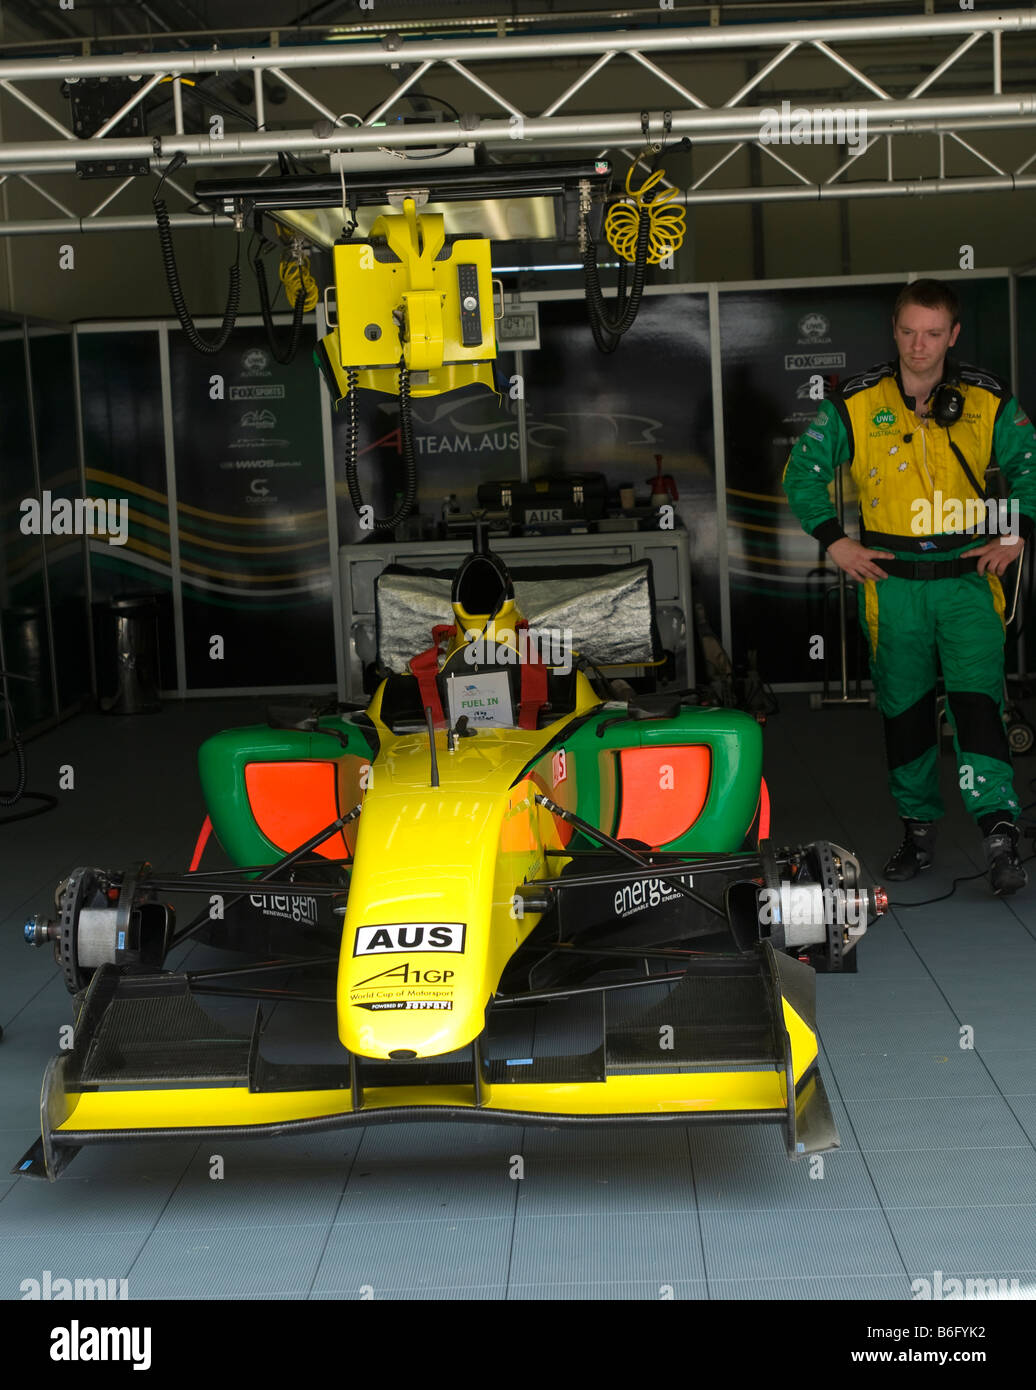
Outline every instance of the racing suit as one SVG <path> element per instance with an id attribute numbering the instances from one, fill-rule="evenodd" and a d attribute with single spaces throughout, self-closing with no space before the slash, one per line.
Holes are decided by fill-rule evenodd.
<path id="1" fill-rule="evenodd" d="M 956 559 L 1008 530 L 1030 540 L 1036 515 L 1036 431 L 1005 383 L 983 370 L 946 360 L 943 380 L 954 382 L 964 398 L 962 416 L 948 428 L 917 414 L 915 400 L 904 393 L 896 359 L 850 379 L 820 404 L 816 416 L 790 453 L 782 479 L 791 508 L 806 531 L 827 547 L 845 535 L 828 492 L 836 469 L 849 460 L 860 504 L 860 543 L 893 553 L 897 561 L 875 560 L 891 577 L 858 585 L 859 621 L 868 638 L 871 672 L 884 721 L 890 790 L 902 818 L 930 822 L 944 815 L 937 765 L 936 683 L 941 665 L 964 805 L 986 833 L 995 820 L 1016 819 L 1019 812 L 1003 718 L 1004 646 L 1004 594 L 998 577 L 978 574 L 973 560 Z M 955 444 L 982 489 L 994 460 L 999 466 L 1010 500 L 985 502 L 950 445 Z"/>

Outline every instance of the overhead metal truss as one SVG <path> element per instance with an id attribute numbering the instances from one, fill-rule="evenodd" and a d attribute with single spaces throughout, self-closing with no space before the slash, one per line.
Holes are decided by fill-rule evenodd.
<path id="1" fill-rule="evenodd" d="M 78 160 L 146 160 L 156 172 L 181 151 L 193 166 L 255 164 L 283 152 L 311 160 L 347 152 L 478 143 L 491 152 L 584 151 L 636 150 L 688 137 L 694 145 L 730 145 L 681 196 L 688 206 L 716 202 L 829 200 L 915 194 L 971 193 L 1036 188 L 1036 146 L 1019 164 L 981 151 L 966 137 L 970 133 L 1036 128 L 1036 11 L 1018 9 L 999 13 L 959 11 L 931 15 L 566 34 L 426 40 L 387 35 L 379 42 L 61 58 L 0 60 L 0 90 L 37 116 L 40 139 L 0 144 L 0 180 L 19 178 L 59 210 L 60 217 L 0 223 L 0 235 L 152 228 L 151 217 L 102 215 L 133 180 L 126 180 L 80 217 L 32 176 L 70 173 Z M 748 106 L 744 102 L 798 54 L 823 54 L 845 95 L 836 103 L 807 108 L 818 130 L 833 118 L 851 116 L 861 137 L 821 184 L 796 166 L 794 144 L 764 137 L 773 104 Z M 314 125 L 227 133 L 217 139 L 183 103 L 181 80 L 219 72 L 252 77 L 257 125 L 264 128 L 267 114 L 263 78 L 268 73 L 314 111 Z M 33 83 L 140 74 L 147 79 L 92 138 L 80 139 L 28 93 Z M 446 70 L 466 80 L 481 107 L 451 122 L 374 127 L 431 73 Z M 381 68 L 392 83 L 382 102 L 357 126 L 333 110 L 298 79 L 305 71 Z M 540 112 L 522 110 L 475 68 L 479 65 L 522 64 L 521 73 L 546 68 L 558 58 L 586 60 L 585 70 Z M 720 105 L 710 105 L 662 65 L 665 59 L 739 54 L 757 60 L 772 49 L 772 55 Z M 669 105 L 625 112 L 581 113 L 571 110 L 574 97 L 603 70 L 629 75 L 629 63 Z M 894 96 L 866 72 L 900 52 L 917 66 L 918 40 L 950 40 L 954 45 L 947 55 L 937 43 L 930 67 L 905 96 Z M 116 138 L 110 131 L 163 81 L 172 84 L 171 129 L 150 138 Z M 939 175 L 921 180 L 897 173 L 897 142 L 920 133 L 938 137 Z M 764 167 L 779 166 L 783 180 L 730 189 L 716 178 L 734 154 L 747 147 L 762 152 Z M 854 164 L 880 140 L 886 147 L 884 178 L 850 178 Z M 964 151 L 981 171 L 965 175 L 946 173 L 947 142 Z M 969 91 L 932 91 L 969 54 Z M 1004 92 L 1004 72 L 1031 80 L 1034 90 Z M 879 45 L 855 63 L 843 51 L 859 44 Z M 174 226 L 211 225 L 211 219 L 181 213 Z M 981 78 L 970 76 L 979 55 Z"/>

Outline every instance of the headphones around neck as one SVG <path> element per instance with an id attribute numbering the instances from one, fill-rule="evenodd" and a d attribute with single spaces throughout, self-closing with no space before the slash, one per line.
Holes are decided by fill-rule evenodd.
<path id="1" fill-rule="evenodd" d="M 938 384 L 928 398 L 930 416 L 938 425 L 947 427 L 957 422 L 963 414 L 964 398 L 957 373 L 951 369 L 948 379 Z"/>

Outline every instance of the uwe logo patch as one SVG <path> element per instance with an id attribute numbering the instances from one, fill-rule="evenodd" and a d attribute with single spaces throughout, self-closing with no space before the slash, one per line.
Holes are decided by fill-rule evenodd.
<path id="1" fill-rule="evenodd" d="M 812 311 L 799 320 L 799 343 L 825 343 L 830 342 L 829 332 L 830 326 L 829 321 L 823 314 Z"/>
<path id="2" fill-rule="evenodd" d="M 465 925 L 456 923 L 435 924 L 425 923 L 379 925 L 358 927 L 353 953 L 354 957 L 368 955 L 394 953 L 464 953 Z"/>
<path id="3" fill-rule="evenodd" d="M 880 408 L 872 417 L 872 423 L 877 427 L 891 427 L 895 425 L 897 420 L 897 416 L 895 412 L 889 408 Z"/>

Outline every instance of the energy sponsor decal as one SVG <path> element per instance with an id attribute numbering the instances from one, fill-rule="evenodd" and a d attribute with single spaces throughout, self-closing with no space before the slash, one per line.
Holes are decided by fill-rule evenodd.
<path id="1" fill-rule="evenodd" d="M 674 880 L 653 878 L 636 880 L 626 884 L 616 891 L 614 898 L 614 911 L 617 918 L 624 919 L 661 904 L 672 902 L 682 895 L 670 885 Z M 678 881 L 689 887 L 693 885 L 693 875 L 681 875 Z"/>
<path id="2" fill-rule="evenodd" d="M 318 907 L 316 898 L 311 895 L 278 895 L 262 893 L 249 895 L 250 904 L 261 911 L 264 916 L 279 918 L 308 926 L 315 926 L 318 921 Z"/>
<path id="3" fill-rule="evenodd" d="M 394 953 L 463 953 L 466 927 L 457 923 L 408 923 L 400 924 L 360 926 L 357 930 L 353 955 L 358 956 Z"/>

